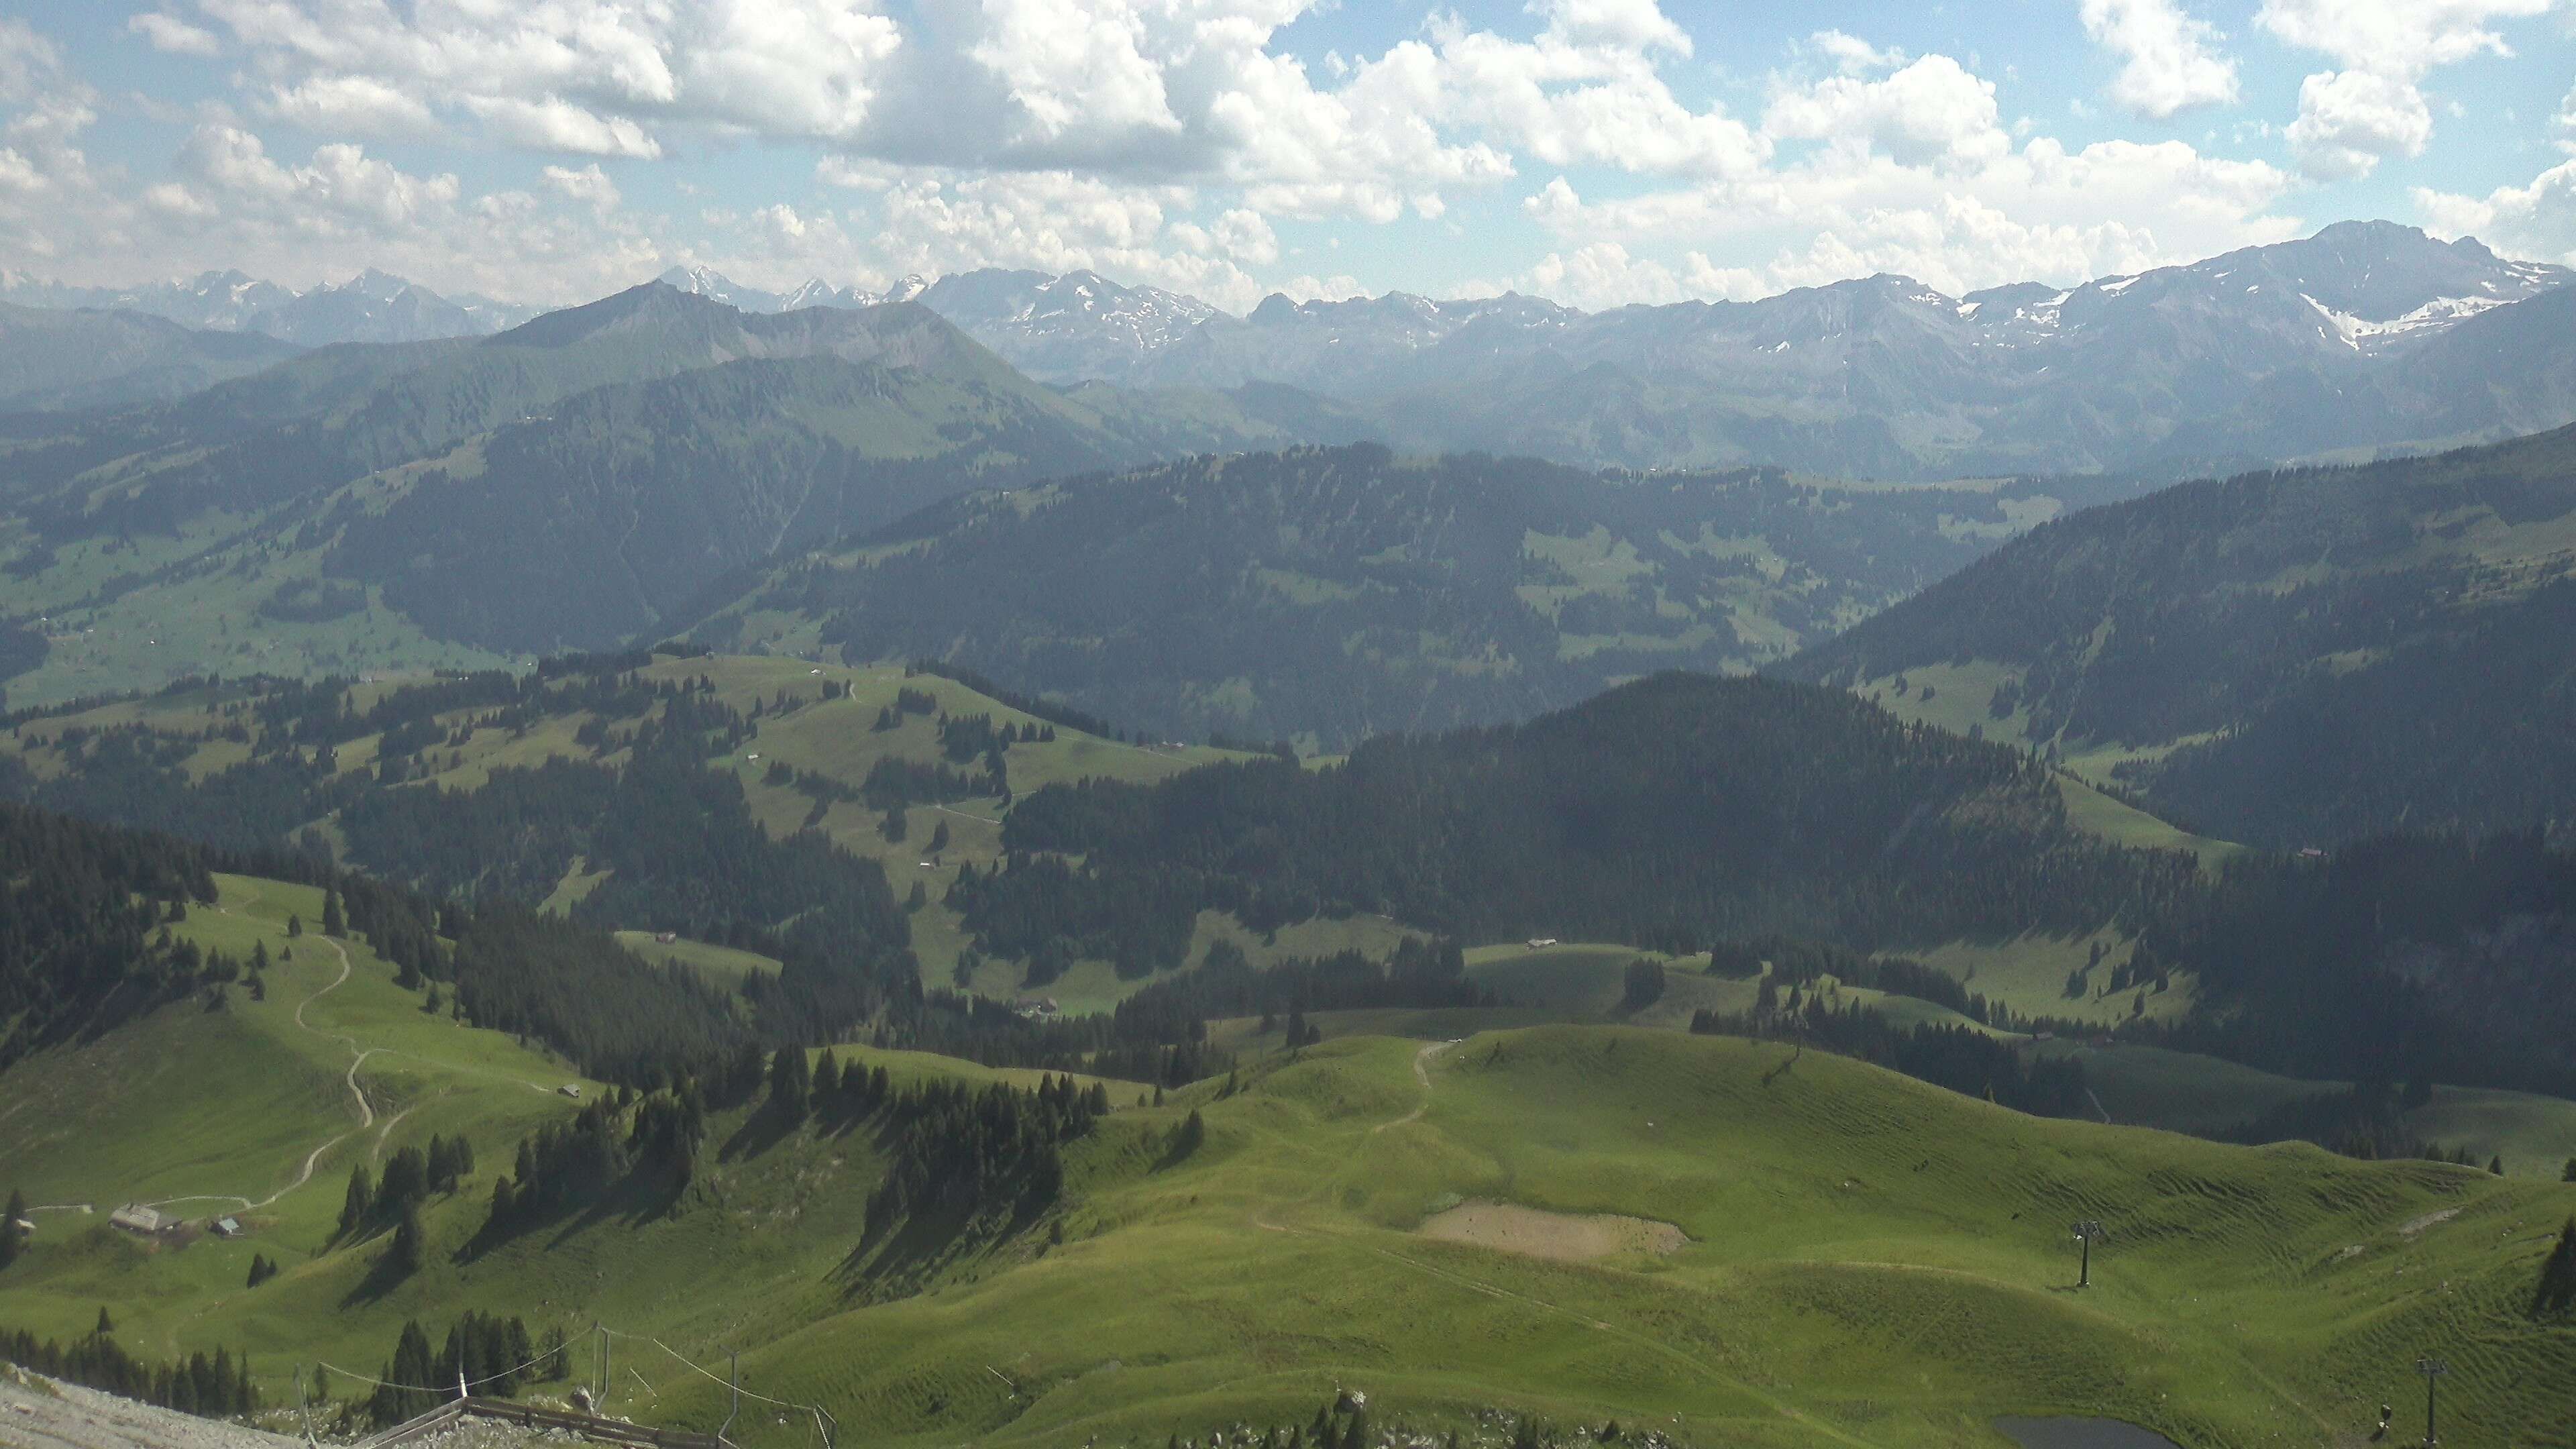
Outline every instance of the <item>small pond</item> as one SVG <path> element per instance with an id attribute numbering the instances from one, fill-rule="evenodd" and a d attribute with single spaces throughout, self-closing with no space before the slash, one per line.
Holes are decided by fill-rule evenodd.
<path id="1" fill-rule="evenodd" d="M 2108 1419 L 2073 1417 L 2028 1418 L 2007 1416 L 1996 1419 L 1993 1426 L 2026 1449 L 2179 1449 L 2171 1441 L 2154 1432 L 2126 1422 Z"/>

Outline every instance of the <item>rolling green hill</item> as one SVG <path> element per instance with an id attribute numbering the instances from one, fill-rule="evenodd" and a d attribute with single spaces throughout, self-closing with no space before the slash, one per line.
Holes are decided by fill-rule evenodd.
<path id="1" fill-rule="evenodd" d="M 1299 739 L 1336 750 L 1370 734 L 1524 718 L 1657 668 L 1743 669 L 1774 660 L 1948 574 L 2000 540 L 2088 495 L 2080 483 L 2016 481 L 1915 488 L 1844 485 L 1762 469 L 1698 473 L 1603 473 L 1480 455 L 1408 460 L 1366 445 L 1186 462 L 957 498 L 870 539 L 788 558 L 692 633 L 719 650 L 814 639 L 853 662 L 935 656 L 1163 733 Z"/>
<path id="2" fill-rule="evenodd" d="M 37 1223 L 31 1247 L 0 1268 L 0 1325 L 63 1340 L 113 1304 L 118 1343 L 153 1361 L 222 1346 L 274 1401 L 316 1364 L 355 1415 L 407 1321 L 437 1336 L 469 1309 L 564 1333 L 572 1380 L 609 1367 L 607 1409 L 643 1421 L 710 1429 L 730 1406 L 703 1370 L 738 1350 L 759 1410 L 733 1430 L 748 1449 L 790 1449 L 821 1411 L 873 1444 L 1148 1444 L 1221 1426 L 1309 1425 L 1318 1405 L 1354 1388 L 1375 1425 L 1495 1438 L 1536 1415 L 1554 1436 L 1613 1420 L 1680 1444 L 1989 1446 L 1999 1414 L 2095 1414 L 2151 1427 L 2190 1449 L 2364 1434 L 2429 1350 L 2454 1364 L 2455 1436 L 2576 1429 L 2576 1331 L 2527 1308 L 2576 1188 L 2545 1179 L 2576 1108 L 2522 1093 L 2431 1088 L 2403 1125 L 2516 1153 L 2515 1175 L 2037 1118 L 1797 1044 L 1698 1034 L 1722 1017 L 1830 1040 L 1830 1011 L 1876 1012 L 2020 1070 L 2071 1053 L 2119 1120 L 2229 1130 L 2223 1110 L 2329 1105 L 2338 1083 L 2291 1081 L 2136 1041 L 2215 1019 L 2259 1034 L 2341 1030 L 2303 976 L 2284 1007 L 2241 977 L 2184 981 L 2112 1045 L 2020 1040 L 1986 997 L 2037 992 L 2064 953 L 2206 952 L 2212 942 L 2256 960 L 2317 930 L 2301 911 L 2438 940 L 2428 912 L 2473 930 L 2489 908 L 2520 916 L 2559 888 L 2557 857 L 2356 851 L 2307 896 L 2260 883 L 2307 867 L 2268 856 L 2213 882 L 2185 849 L 2123 851 L 2078 825 L 2063 779 L 2010 751 L 1902 724 L 1847 694 L 1761 679 L 1661 676 L 1521 728 L 1376 743 L 1325 769 L 1132 745 L 929 674 L 663 655 L 496 676 L 312 688 L 241 682 L 17 719 L 8 738 L 13 778 L 40 796 L 217 837 L 291 838 L 455 898 L 436 904 L 236 873 L 184 877 L 139 906 L 202 971 L 115 1014 L 43 1034 L 0 1077 L 0 1163 Z M 1789 940 L 1716 943 L 1726 962 L 1583 938 L 1451 953 L 1402 938 L 1400 921 L 1487 937 L 1838 922 L 1836 929 L 1953 945 L 1918 968 Z M 1084 1024 L 925 1005 L 896 965 L 999 994 L 1061 993 L 1066 1004 L 1127 1009 Z M 977 1051 L 1085 1050 L 1105 1076 L 1062 1080 L 880 1045 L 937 1031 Z M 343 1206 L 354 1169 L 392 1189 L 397 1167 L 434 1143 L 472 1157 L 396 1211 Z M 1120 972 L 1119 929 L 1146 918 L 1181 943 L 1181 972 Z M 1041 942 L 1024 960 L 1013 935 L 1046 925 L 1049 899 L 1098 923 L 1099 957 Z M 86 877 L 78 851 L 32 842 L 10 859 L 12 886 Z M 1978 943 L 2002 913 L 2087 922 L 2103 900 L 2139 919 Z M 2074 1290 L 2067 1222 L 2107 1225 L 2093 1290 Z M 187 1225 L 137 1236 L 100 1219 L 131 1201 Z M 1289 955 L 1397 942 L 1384 971 Z M 92 829 L 91 853 L 150 865 L 145 841 Z M 506 900 L 545 891 L 574 919 L 553 928 Z M 1199 1046 L 1193 1004 L 1245 1000 Z"/>
<path id="3" fill-rule="evenodd" d="M 1375 742 L 1331 766 L 1128 742 L 1037 701 L 1007 701 L 934 673 L 668 654 L 551 665 L 543 674 L 323 687 L 246 681 L 19 717 L 0 746 L 0 784 L 43 805 L 252 849 L 296 846 L 385 877 L 482 903 L 537 903 L 693 973 L 745 1019 L 811 1042 L 861 1032 L 1007 1062 L 1074 1062 L 1123 1042 L 1187 1041 L 1193 1020 L 1274 1013 L 1218 1037 L 1275 1045 L 1290 1010 L 1309 1011 L 1332 1035 L 1581 1020 L 1688 1026 L 1704 1013 L 1748 1030 L 1841 1040 L 1741 974 L 1703 975 L 1707 947 L 1770 938 L 1855 945 L 1937 975 L 1880 979 L 1865 957 L 1774 982 L 1893 1023 L 2097 1038 L 2207 1064 L 2204 1076 L 2111 1108 L 2118 1120 L 2347 1142 L 2359 1127 L 2320 1120 L 2255 1125 L 2267 1107 L 2374 1075 L 2491 1092 L 2567 1092 L 2554 1044 L 2574 1008 L 2556 973 L 2571 912 L 2563 858 L 2382 848 L 2308 868 L 2194 839 L 2006 749 L 1899 722 L 1843 693 L 1769 681 L 1660 676 L 1524 727 Z M 2382 1120 L 2369 1130 L 2543 1167 L 2551 1119 Z M 1466 996 L 1435 981 L 1386 991 L 1351 975 L 1398 956 L 1410 937 L 1460 941 Z M 914 1015 L 906 994 L 958 990 L 1041 1017 L 1026 1029 Z M 1669 989 L 1644 1011 L 1623 1007 L 1621 972 L 1642 955 L 1676 960 Z M 542 999 L 508 1009 L 562 1042 L 581 1009 Z M 1288 963 L 1314 973 L 1293 989 L 1197 983 Z M 2227 1107 L 2229 1083 L 2258 1070 L 2295 1083 Z M 1596 945 L 1531 952 L 1520 941 L 1557 935 Z M 1144 994 L 1136 1022 L 1112 1029 L 1106 1014 Z M 633 1045 L 599 1045 L 597 1062 L 637 1060 Z"/>
<path id="4" fill-rule="evenodd" d="M 1610 1420 L 1687 1444 L 1990 1446 L 1999 1414 L 2073 1413 L 2130 1420 L 2200 1448 L 2356 1438 L 2398 1398 L 2419 1351 L 2452 1360 L 2452 1431 L 2462 1442 L 2546 1441 L 2570 1428 L 2576 1336 L 2522 1315 L 2570 1189 L 2429 1164 L 2347 1162 L 2304 1147 L 2248 1149 L 2073 1122 L 2043 1122 L 1813 1052 L 1793 1061 L 1788 1047 L 1618 1028 L 1542 1028 L 1426 1046 L 1365 1037 L 1275 1056 L 1159 1108 L 1123 1104 L 1068 1159 L 1067 1197 L 1043 1221 L 893 1297 L 853 1280 L 849 1247 L 866 1233 L 858 1206 L 885 1169 L 866 1137 L 809 1127 L 712 1159 L 672 1213 L 579 1217 L 488 1251 L 472 1246 L 506 1144 L 528 1124 L 574 1110 L 544 1088 L 564 1074 L 542 1059 L 422 1014 L 362 964 L 348 982 L 315 1000 L 328 955 L 305 941 L 269 999 L 211 1025 L 177 1012 L 18 1069 L 49 1083 L 62 1125 L 49 1134 L 0 1118 L 33 1202 L 264 1194 L 291 1177 L 309 1139 L 348 1132 L 347 1046 L 301 1030 L 291 1017 L 375 1046 L 358 1075 L 378 1120 L 326 1152 L 312 1183 L 242 1210 L 236 1203 L 171 1204 L 185 1214 L 235 1211 L 252 1229 L 242 1240 L 140 1243 L 72 1212 L 43 1212 L 34 1248 L 0 1278 L 0 1317 L 54 1334 L 83 1330 L 103 1297 L 138 1352 L 245 1345 L 258 1385 L 273 1399 L 314 1360 L 372 1373 L 406 1316 L 436 1328 L 471 1306 L 575 1338 L 574 1377 L 596 1368 L 596 1321 L 719 1366 L 741 1350 L 745 1387 L 792 1405 L 817 1404 L 871 1444 L 1153 1444 L 1231 1424 L 1302 1425 L 1341 1389 L 1363 1391 L 1374 1424 L 1490 1435 L 1524 1413 L 1557 1431 Z M 425 1211 L 429 1265 L 387 1293 L 367 1288 L 380 1240 L 328 1247 L 345 1164 L 459 1131 L 475 1142 L 482 1168 Z M 726 1393 L 653 1342 L 614 1343 L 608 1410 L 644 1421 L 713 1429 Z M 166 1076 L 124 1081 L 134 1054 L 170 1049 L 202 1105 L 195 1132 L 156 1148 Z M 763 1405 L 734 1431 L 757 1449 L 809 1441 L 802 1410 Z M 2065 1222 L 2102 1218 L 2112 1233 L 2093 1264 L 2095 1289 L 2077 1294 Z M 254 887 L 227 881 L 225 901 L 250 928 L 275 928 Z M 861 1051 L 898 1073 L 977 1070 Z M 253 1252 L 286 1266 L 260 1288 L 239 1285 Z M 1169 1145 L 1194 1109 L 1205 1121 L 1203 1146 Z"/>
<path id="5" fill-rule="evenodd" d="M 2280 847 L 2319 846 L 2398 828 L 2514 829 L 2562 822 L 2576 799 L 2576 738 L 2569 735 L 2567 637 L 2576 602 L 2566 576 L 2576 533 L 2576 431 L 2562 430 L 2495 446 L 2349 468 L 2300 470 L 2197 483 L 2059 519 L 1779 668 L 1787 676 L 1849 686 L 1907 716 L 2028 744 L 2226 838 Z"/>
<path id="6" fill-rule="evenodd" d="M 755 316 L 666 286 L 649 285 L 477 341 L 326 348 L 165 407 L 18 429 L 0 454 L 0 624 L 0 675 L 20 703 L 157 685 L 194 670 L 296 674 L 487 667 L 531 651 L 614 645 L 646 632 L 709 586 L 781 548 L 872 529 L 956 491 L 1177 455 L 1297 441 L 1282 409 L 1213 393 L 1125 394 L 1095 387 L 1059 393 L 1021 377 L 938 317 L 911 304 Z"/>

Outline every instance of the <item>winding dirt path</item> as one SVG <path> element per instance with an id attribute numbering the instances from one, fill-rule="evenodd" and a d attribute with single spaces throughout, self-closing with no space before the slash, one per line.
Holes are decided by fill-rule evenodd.
<path id="1" fill-rule="evenodd" d="M 324 935 L 310 938 L 330 947 L 340 960 L 339 975 L 298 1004 L 291 1018 L 297 1028 L 344 1044 L 354 1055 L 344 1080 L 359 1113 L 359 1124 L 326 1140 L 306 1154 L 296 1178 L 260 1201 L 231 1195 L 200 1195 L 166 1198 L 150 1205 L 155 1207 L 187 1202 L 213 1201 L 237 1203 L 244 1212 L 264 1208 L 310 1181 L 322 1156 L 347 1139 L 374 1126 L 377 1118 L 358 1079 L 359 1071 L 374 1049 L 364 1048 L 354 1037 L 313 1027 L 305 1019 L 305 1011 L 311 1004 L 348 982 L 354 964 L 339 942 Z"/>
<path id="2" fill-rule="evenodd" d="M 1432 1084 L 1429 1072 L 1430 1058 L 1458 1042 L 1454 1040 L 1430 1043 L 1419 1049 L 1412 1060 L 1412 1071 L 1424 1094 L 1424 1100 L 1404 1115 L 1370 1128 L 1372 1135 L 1420 1120 L 1427 1109 Z"/>
<path id="3" fill-rule="evenodd" d="M 262 1201 L 248 1205 L 253 1208 L 264 1207 L 310 1181 L 321 1156 L 346 1139 L 373 1126 L 377 1117 L 358 1080 L 359 1070 L 375 1050 L 362 1047 L 353 1036 L 322 1031 L 306 1022 L 303 1014 L 312 1003 L 346 983 L 354 969 L 350 957 L 338 941 L 326 936 L 317 938 L 332 949 L 340 962 L 340 971 L 333 981 L 310 995 L 298 1005 L 292 1019 L 300 1029 L 343 1043 L 354 1055 L 344 1080 L 359 1112 L 359 1125 L 327 1140 L 307 1155 L 295 1180 Z"/>

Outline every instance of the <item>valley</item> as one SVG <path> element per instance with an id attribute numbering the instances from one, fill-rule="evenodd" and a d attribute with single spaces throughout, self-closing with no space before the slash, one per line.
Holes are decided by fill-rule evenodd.
<path id="1" fill-rule="evenodd" d="M 2061 1419 L 2182 1449 L 2392 1443 L 2434 1354 L 2450 1443 L 2549 1444 L 2576 1432 L 2576 879 L 2567 680 L 2576 478 L 2564 269 L 2391 225 L 2349 223 L 2179 266 L 1953 295 L 1900 277 L 1592 312 L 1526 296 L 1269 299 L 1243 313 L 1081 269 L 755 287 L 694 261 L 588 304 L 544 312 L 380 275 L 290 289 L 229 272 L 122 290 L 0 279 L 0 1182 L 0 1347 L 13 1404 L 100 1387 L 165 1413 L 352 1445 L 457 1393 L 588 1411 L 738 1446 L 1993 1449 Z"/>

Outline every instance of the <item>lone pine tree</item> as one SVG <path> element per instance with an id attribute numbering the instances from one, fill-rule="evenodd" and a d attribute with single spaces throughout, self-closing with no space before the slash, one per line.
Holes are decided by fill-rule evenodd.
<path id="1" fill-rule="evenodd" d="M 2544 1263 L 2533 1301 L 2533 1316 L 2550 1316 L 2564 1313 L 2576 1305 L 2576 1216 L 2570 1216 L 2549 1257 Z"/>

